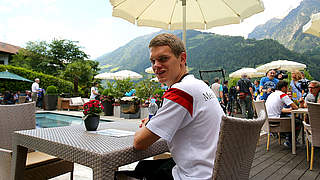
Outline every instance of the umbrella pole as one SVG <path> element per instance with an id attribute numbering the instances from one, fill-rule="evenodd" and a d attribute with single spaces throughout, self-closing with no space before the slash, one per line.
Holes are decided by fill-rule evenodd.
<path id="1" fill-rule="evenodd" d="M 183 41 L 186 47 L 186 0 L 182 0 L 183 15 Z"/>

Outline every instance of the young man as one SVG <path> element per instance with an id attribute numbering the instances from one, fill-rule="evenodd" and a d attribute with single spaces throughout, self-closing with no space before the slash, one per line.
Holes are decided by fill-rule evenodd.
<path id="1" fill-rule="evenodd" d="M 287 93 L 288 89 L 288 83 L 285 81 L 281 80 L 277 83 L 275 92 L 271 93 L 266 101 L 266 107 L 269 119 L 270 118 L 278 118 L 288 116 L 291 112 L 292 109 L 298 109 L 298 107 L 290 98 L 286 93 Z M 291 146 L 291 132 L 290 134 L 286 134 L 286 137 L 287 141 L 283 143 L 286 146 Z M 296 123 L 296 127 L 300 127 L 300 122 Z"/>
<path id="2" fill-rule="evenodd" d="M 174 35 L 165 33 L 158 35 L 152 39 L 149 45 L 150 53 L 150 59 L 153 70 L 161 83 L 165 83 L 169 88 L 163 97 L 163 104 L 156 114 L 150 120 L 144 119 L 140 130 L 136 132 L 134 139 L 134 148 L 138 150 L 144 150 L 161 138 L 166 140 L 172 156 L 172 159 L 156 161 L 141 161 L 137 166 L 135 172 L 140 178 L 145 177 L 148 179 L 173 179 L 177 180 L 181 179 L 185 180 L 192 179 L 212 179 L 213 168 L 220 127 L 221 118 L 224 114 L 217 99 L 213 94 L 212 90 L 202 81 L 195 78 L 187 73 L 185 47 L 182 41 Z"/>

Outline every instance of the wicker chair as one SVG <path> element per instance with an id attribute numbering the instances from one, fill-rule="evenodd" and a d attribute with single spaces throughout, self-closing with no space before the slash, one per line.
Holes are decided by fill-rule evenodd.
<path id="1" fill-rule="evenodd" d="M 35 101 L 30 103 L 26 103 L 13 105 L 0 105 L 0 180 L 5 180 L 10 179 L 11 173 L 12 146 L 12 133 L 17 130 L 34 129 L 35 127 Z M 74 164 L 40 152 L 32 152 L 30 151 L 27 156 L 26 167 L 24 175 L 24 179 L 34 180 L 38 180 L 47 179 L 66 173 L 71 172 L 71 179 L 73 179 L 73 174 Z"/>
<path id="2" fill-rule="evenodd" d="M 311 124 L 308 124 L 303 121 L 304 129 L 306 136 L 307 144 L 306 142 L 307 149 L 306 154 L 307 152 L 307 161 L 309 161 L 309 141 L 311 144 L 311 156 L 310 165 L 310 169 L 311 171 L 313 167 L 314 147 L 320 147 L 320 105 L 319 103 L 315 103 L 307 102 L 307 104 L 309 115 L 309 123 Z"/>
<path id="3" fill-rule="evenodd" d="M 217 150 L 215 162 L 214 166 L 213 179 L 216 180 L 240 180 L 249 179 L 249 175 L 255 152 L 257 142 L 260 136 L 260 130 L 266 119 L 265 112 L 260 112 L 258 119 L 253 120 L 230 117 L 223 116 L 222 119 Z M 135 178 L 129 177 L 120 171 L 116 176 L 116 180 L 136 180 Z"/>
<path id="4" fill-rule="evenodd" d="M 278 141 L 280 145 L 281 143 L 281 139 L 280 132 L 291 132 L 291 119 L 290 117 L 274 118 L 268 118 L 265 103 L 264 101 L 254 101 L 254 107 L 257 113 L 261 112 L 262 111 L 266 113 L 266 119 L 265 123 L 262 128 L 263 131 L 267 132 L 267 151 L 269 150 L 270 140 L 270 133 L 278 133 Z"/>
<path id="5" fill-rule="evenodd" d="M 257 142 L 260 136 L 260 131 L 266 119 L 265 112 L 260 112 L 258 118 L 253 120 L 249 119 L 244 119 L 232 117 L 222 117 L 219 139 L 217 149 L 213 175 L 213 180 L 240 180 L 249 179 L 249 175 L 255 152 Z"/>

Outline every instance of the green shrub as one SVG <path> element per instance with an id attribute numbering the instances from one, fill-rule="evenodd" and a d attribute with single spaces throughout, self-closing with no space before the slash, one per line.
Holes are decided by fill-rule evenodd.
<path id="1" fill-rule="evenodd" d="M 46 90 L 46 94 L 49 95 L 57 95 L 58 93 L 57 88 L 55 86 L 51 85 L 52 86 L 48 86 Z"/>
<path id="2" fill-rule="evenodd" d="M 73 84 L 72 82 L 61 79 L 54 76 L 49 75 L 32 71 L 24 68 L 12 66 L 10 65 L 0 65 L 0 72 L 8 70 L 10 72 L 18 75 L 33 81 L 36 77 L 40 79 L 40 88 L 46 89 L 48 86 L 53 85 L 57 87 L 58 94 L 59 93 L 72 93 L 73 91 Z M 0 88 L 1 92 L 6 91 L 4 90 L 9 90 L 13 92 L 15 91 L 19 91 L 23 92 L 26 90 L 31 90 L 31 85 L 33 84 L 29 82 L 19 81 L 8 80 L 2 79 L 0 83 Z"/>

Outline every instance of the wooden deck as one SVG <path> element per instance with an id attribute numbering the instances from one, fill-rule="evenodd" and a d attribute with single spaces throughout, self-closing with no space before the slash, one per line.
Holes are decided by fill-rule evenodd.
<path id="1" fill-rule="evenodd" d="M 272 137 L 271 138 L 269 151 L 266 151 L 266 136 L 262 136 L 260 139 L 259 145 L 257 146 L 255 156 L 250 173 L 250 179 L 255 180 L 260 180 L 265 179 L 276 180 L 280 179 L 291 180 L 299 179 L 304 180 L 311 180 L 320 179 L 320 150 L 315 147 L 313 171 L 309 171 L 309 163 L 306 159 L 306 149 L 305 145 L 297 146 L 297 154 L 293 155 L 291 152 L 291 148 L 288 148 L 283 145 L 279 145 L 277 139 Z M 282 144 L 284 141 L 282 138 Z"/>

